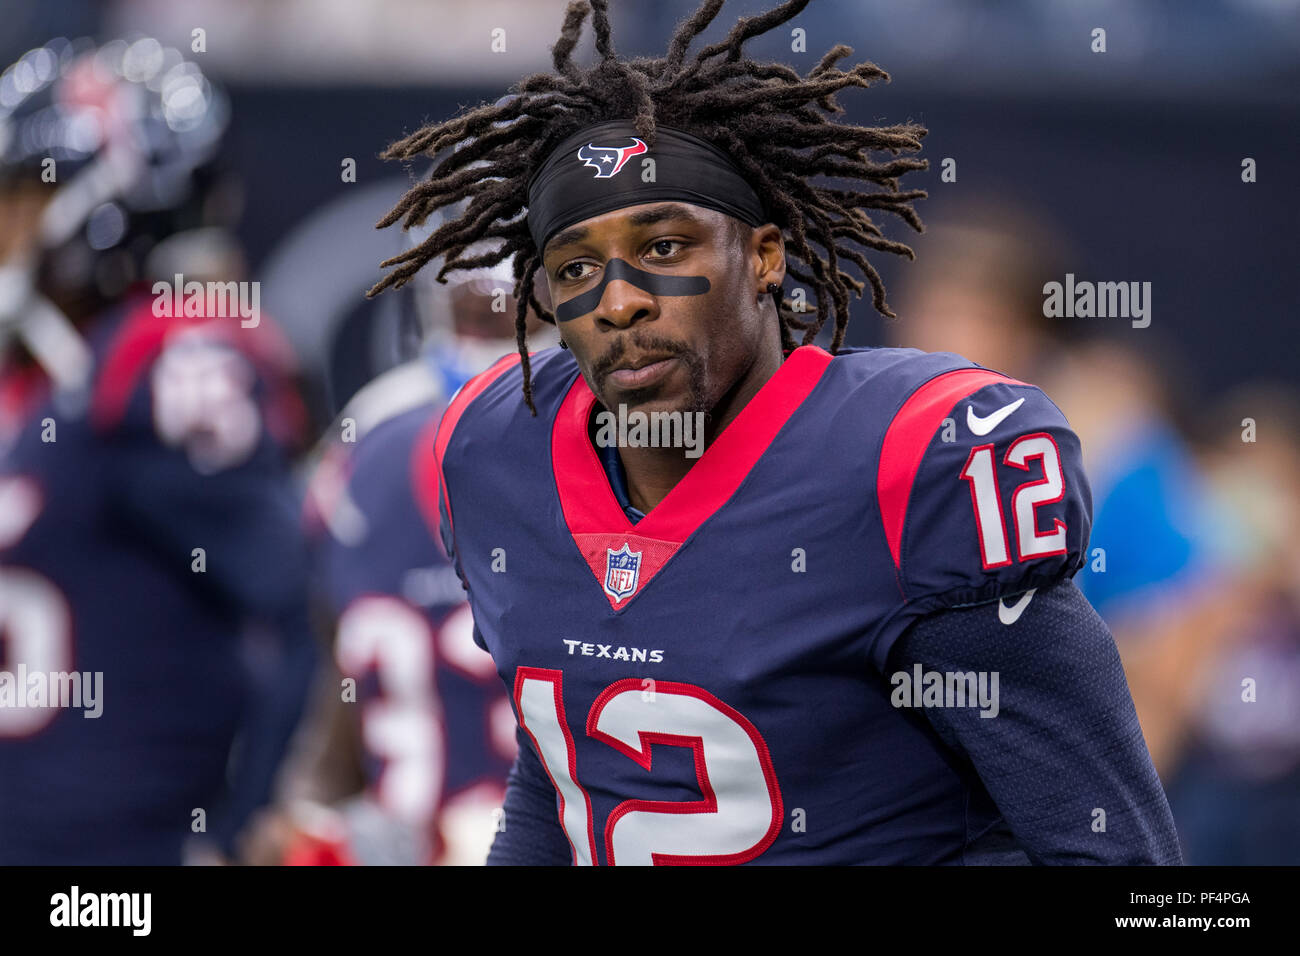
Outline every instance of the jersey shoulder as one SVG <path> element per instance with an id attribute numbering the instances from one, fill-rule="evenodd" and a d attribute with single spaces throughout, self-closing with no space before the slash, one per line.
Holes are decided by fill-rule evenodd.
<path id="1" fill-rule="evenodd" d="M 469 379 L 448 401 L 447 424 L 457 427 L 477 428 L 501 426 L 532 417 L 522 394 L 523 370 L 520 354 L 512 353 L 503 356 L 483 372 Z M 563 398 L 577 371 L 577 364 L 570 352 L 557 347 L 530 354 L 529 359 L 533 400 L 540 418 L 555 409 Z"/>
<path id="2" fill-rule="evenodd" d="M 361 388 L 346 404 L 339 416 L 338 434 L 348 434 L 360 446 L 372 430 L 395 420 L 413 410 L 425 410 L 445 404 L 445 395 L 441 379 L 432 363 L 423 356 L 389 369 Z"/>
<path id="3" fill-rule="evenodd" d="M 503 442 L 542 441 L 549 443 L 551 429 L 542 423 L 552 421 L 578 372 L 576 362 L 570 353 L 558 347 L 530 354 L 531 395 L 538 414 L 534 417 L 526 404 L 522 393 L 523 369 L 519 354 L 505 355 L 485 371 L 467 381 L 450 399 L 437 434 L 436 453 L 439 467 L 445 475 L 452 464 L 482 465 L 499 458 L 499 450 Z M 489 458 L 480 460 L 479 455 L 485 451 Z"/>
<path id="4" fill-rule="evenodd" d="M 433 445 L 441 404 L 430 403 L 412 407 L 373 427 L 353 448 L 337 440 L 321 457 L 308 484 L 307 521 L 320 585 L 337 611 L 341 612 L 356 598 L 365 593 L 405 594 L 414 574 L 425 579 L 447 565 L 439 538 L 438 482 L 433 457 Z"/>
<path id="5" fill-rule="evenodd" d="M 1091 524 L 1092 502 L 1079 440 L 1061 411 L 1040 388 L 948 353 L 925 353 L 909 349 L 877 349 L 845 355 L 843 377 L 875 378 L 892 397 L 885 409 L 863 407 L 859 413 L 875 421 L 875 503 L 888 555 L 905 602 L 935 606 L 957 606 L 988 601 L 1072 576 L 1084 561 Z"/>
<path id="6" fill-rule="evenodd" d="M 385 536 L 437 535 L 437 477 L 433 454 L 434 438 L 442 407 L 439 401 L 426 401 L 401 410 L 379 422 L 369 421 L 363 432 L 359 420 L 350 421 L 346 414 L 340 417 L 341 436 L 333 436 L 318 449 L 305 486 L 304 523 L 315 546 L 351 549 L 380 546 Z"/>
<path id="7" fill-rule="evenodd" d="M 437 512 L 437 477 L 433 454 L 436 431 L 442 407 L 440 403 L 430 402 L 408 409 L 379 424 L 360 441 L 355 452 L 349 485 L 353 499 L 382 526 L 385 513 L 413 501 L 424 519 L 424 532 L 436 534 Z M 401 511 L 403 519 L 410 508 L 403 507 Z"/>

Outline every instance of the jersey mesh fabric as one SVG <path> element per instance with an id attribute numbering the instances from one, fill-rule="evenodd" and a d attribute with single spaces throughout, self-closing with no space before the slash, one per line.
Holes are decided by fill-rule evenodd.
<path id="1" fill-rule="evenodd" d="M 925 716 L 943 740 L 974 767 L 1024 852 L 1033 863 L 1181 864 L 1181 851 L 1165 793 L 1152 765 L 1113 637 L 1071 579 L 1035 592 L 1012 625 L 1002 623 L 998 602 L 948 610 L 920 619 L 900 640 L 889 657 L 895 671 L 912 671 L 915 665 L 939 673 L 997 672 L 1000 706 L 995 717 L 982 717 L 978 707 L 925 707 Z"/>

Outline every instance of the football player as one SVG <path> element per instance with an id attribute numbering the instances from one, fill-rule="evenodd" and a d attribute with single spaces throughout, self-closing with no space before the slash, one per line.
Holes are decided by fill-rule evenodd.
<path id="1" fill-rule="evenodd" d="M 290 384 L 288 360 L 266 317 L 210 306 L 207 294 L 189 296 L 190 283 L 237 279 L 235 249 L 217 214 L 226 207 L 215 161 L 227 122 L 227 101 L 195 65 L 151 38 L 105 43 L 60 40 L 31 51 L 0 75 L 0 217 L 4 235 L 0 284 L 0 768 L 0 864 L 177 864 L 198 839 L 207 849 L 189 858 L 230 859 L 246 818 L 265 801 L 309 684 L 313 647 L 306 611 L 306 556 L 286 462 L 303 411 Z"/>
<path id="2" fill-rule="evenodd" d="M 469 594 L 479 642 L 490 651 L 513 699 L 521 745 L 489 863 L 617 864 L 1178 863 L 1181 855 L 1165 795 L 1149 759 L 1112 637 L 1072 581 L 1089 539 L 1090 497 L 1075 435 L 1039 389 L 946 353 L 842 348 L 851 297 L 870 285 L 875 308 L 890 316 L 883 285 L 863 250 L 911 255 L 868 215 L 872 209 L 921 225 L 898 178 L 926 164 L 909 156 L 925 131 L 913 125 L 870 128 L 835 121 L 837 91 L 886 78 L 872 63 L 840 67 L 850 48 L 838 44 L 805 73 L 744 57 L 744 42 L 795 18 L 808 0 L 740 20 L 723 39 L 687 54 L 723 4 L 708 0 L 676 30 L 664 58 L 620 60 L 613 47 L 606 0 L 571 2 L 549 72 L 522 79 L 517 98 L 426 127 L 388 149 L 394 159 L 462 144 L 386 218 L 417 223 L 448 201 L 469 199 L 469 209 L 402 257 L 371 293 L 402 284 L 439 255 L 442 274 L 495 261 L 464 253 L 475 238 L 500 238 L 517 280 L 519 352 L 468 383 L 451 402 L 436 437 L 441 532 Z M 559 325 L 562 347 L 528 354 L 523 324 L 528 307 Z M 590 14 L 598 62 L 586 69 L 571 57 Z M 553 314 L 534 295 L 540 270 L 550 291 Z M 829 351 L 814 341 L 833 313 Z"/>
<path id="3" fill-rule="evenodd" d="M 339 673 L 352 681 L 343 694 L 335 687 L 314 722 L 324 738 L 305 773 L 320 778 L 306 787 L 319 793 L 347 773 L 338 764 L 360 755 L 364 792 L 340 802 L 332 815 L 315 800 L 289 806 L 287 859 L 375 864 L 482 864 L 501 813 L 507 773 L 515 754 L 514 718 L 491 658 L 474 642 L 472 615 L 439 539 L 434 435 L 448 396 L 514 346 L 513 278 L 507 266 L 456 272 L 448 283 L 419 282 L 417 308 L 425 335 L 420 356 L 385 373 L 358 393 L 346 406 L 309 484 L 309 513 L 322 592 L 337 620 L 334 648 Z M 474 254 L 496 251 L 487 243 Z"/>

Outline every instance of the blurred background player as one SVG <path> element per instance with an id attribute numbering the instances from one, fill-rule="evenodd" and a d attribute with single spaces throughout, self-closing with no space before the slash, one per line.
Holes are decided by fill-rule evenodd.
<path id="1" fill-rule="evenodd" d="M 315 542 L 319 589 L 335 621 L 334 656 L 338 672 L 325 679 L 313 719 L 316 732 L 286 813 L 266 820 L 259 857 L 266 862 L 393 864 L 481 864 L 492 840 L 515 747 L 512 709 L 490 657 L 473 642 L 473 618 L 439 540 L 434 435 L 447 400 L 465 381 L 515 349 L 513 277 L 508 265 L 451 274 L 446 284 L 424 279 L 415 290 L 413 304 L 423 342 L 416 357 L 386 372 L 353 397 L 327 435 L 309 485 L 308 518 Z M 339 692 L 343 677 L 355 681 L 355 693 Z"/>
<path id="2" fill-rule="evenodd" d="M 216 160 L 228 122 L 227 100 L 193 63 L 153 39 L 104 43 L 58 40 L 29 52 L 0 76 L 0 555 L 0 864 L 177 864 L 188 848 L 192 859 L 229 859 L 244 821 L 268 796 L 274 772 L 301 709 L 314 658 L 305 601 L 306 561 L 286 459 L 304 421 L 289 379 L 291 364 L 269 321 L 211 314 L 206 296 L 176 317 L 151 290 L 153 280 L 241 280 L 241 258 L 228 227 L 237 204 Z M 79 684 L 82 706 L 58 706 L 38 689 Z"/>

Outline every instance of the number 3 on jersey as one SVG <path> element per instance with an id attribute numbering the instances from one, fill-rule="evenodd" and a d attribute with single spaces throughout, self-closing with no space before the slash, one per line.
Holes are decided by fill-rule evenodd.
<path id="1" fill-rule="evenodd" d="M 1054 519 L 1053 530 L 1044 532 L 1038 529 L 1036 509 L 1040 506 L 1062 501 L 1065 489 L 1059 450 L 1053 438 L 1046 431 L 1021 436 L 1012 443 L 1003 458 L 1003 463 L 1029 472 L 1031 459 L 1041 461 L 1042 477 L 1020 484 L 1012 494 L 1011 507 L 1020 562 L 1065 553 L 1067 527 L 1061 519 Z M 1011 565 L 1011 560 L 995 467 L 994 444 L 977 445 L 971 451 L 959 477 L 969 482 L 979 536 L 983 566 L 985 570 Z"/>
<path id="2" fill-rule="evenodd" d="M 768 747 L 756 728 L 742 715 L 699 686 L 657 681 L 649 692 L 638 677 L 611 683 L 595 700 L 588 715 L 586 732 L 652 772 L 654 746 L 691 747 L 701 800 L 685 802 L 626 799 L 613 808 L 603 829 L 607 864 L 678 865 L 726 865 L 746 862 L 763 853 L 777 837 L 783 817 L 783 803 Z M 520 666 L 516 674 L 514 696 L 521 726 L 529 734 L 560 797 L 560 819 L 579 866 L 597 863 L 595 826 L 590 797 L 578 780 L 574 740 L 564 711 L 562 671 Z"/>

